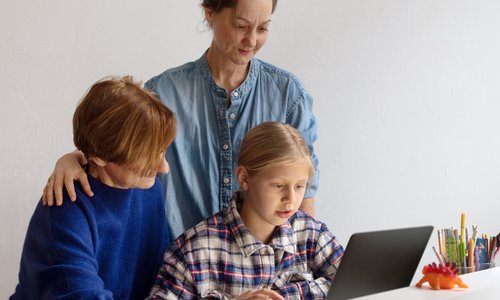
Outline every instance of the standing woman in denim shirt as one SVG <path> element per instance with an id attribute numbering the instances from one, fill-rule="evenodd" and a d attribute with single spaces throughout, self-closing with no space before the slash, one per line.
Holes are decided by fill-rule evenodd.
<path id="1" fill-rule="evenodd" d="M 313 214 L 314 198 L 318 185 L 318 161 L 313 148 L 317 135 L 316 119 L 313 113 L 311 97 L 297 77 L 255 57 L 258 51 L 265 45 L 271 25 L 271 17 L 277 5 L 277 0 L 203 0 L 201 4 L 207 24 L 213 33 L 212 43 L 199 59 L 165 71 L 146 82 L 145 87 L 157 93 L 163 103 L 174 112 L 179 123 L 176 139 L 166 154 L 171 170 L 170 174 L 160 175 L 166 192 L 165 203 L 171 238 L 176 237 L 208 216 L 228 207 L 233 192 L 239 189 L 234 176 L 236 164 L 235 158 L 243 138 L 249 129 L 263 122 L 275 121 L 289 124 L 298 129 L 307 143 L 312 156 L 315 172 L 301 207 L 303 211 Z M 87 193 L 92 195 L 84 172 L 79 165 L 85 163 L 82 153 L 72 152 L 59 159 L 54 172 L 50 177 L 44 191 L 43 200 L 46 205 L 61 204 L 63 184 L 67 190 L 71 199 L 76 200 L 72 180 L 79 180 Z"/>

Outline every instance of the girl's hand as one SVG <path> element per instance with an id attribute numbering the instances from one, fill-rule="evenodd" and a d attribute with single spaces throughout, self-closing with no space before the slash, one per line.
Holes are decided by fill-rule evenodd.
<path id="1" fill-rule="evenodd" d="M 74 187 L 74 180 L 78 180 L 86 194 L 91 197 L 93 193 L 90 187 L 87 176 L 81 165 L 87 163 L 83 153 L 76 150 L 74 152 L 66 154 L 58 159 L 54 170 L 48 180 L 43 192 L 42 200 L 43 206 L 52 206 L 54 203 L 54 195 L 57 207 L 58 206 L 62 205 L 63 199 L 63 187 L 65 187 L 72 202 L 76 201 L 76 195 Z"/>
<path id="2" fill-rule="evenodd" d="M 269 289 L 258 289 L 256 290 L 250 290 L 239 296 L 235 298 L 232 299 L 235 300 L 241 300 L 260 299 L 267 299 L 280 300 L 284 300 L 284 299 L 281 295 L 276 292 Z"/>

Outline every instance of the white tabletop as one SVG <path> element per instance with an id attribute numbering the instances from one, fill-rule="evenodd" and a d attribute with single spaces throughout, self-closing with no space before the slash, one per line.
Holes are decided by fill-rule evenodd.
<path id="1" fill-rule="evenodd" d="M 427 282 L 420 289 L 414 285 L 409 287 L 357 298 L 355 299 L 372 300 L 402 300 L 429 300 L 452 299 L 457 300 L 461 299 L 480 300 L 484 299 L 485 300 L 500 299 L 500 267 L 490 269 L 466 274 L 460 276 L 463 282 L 470 287 L 466 289 L 462 288 L 456 288 L 449 290 L 432 290 Z"/>

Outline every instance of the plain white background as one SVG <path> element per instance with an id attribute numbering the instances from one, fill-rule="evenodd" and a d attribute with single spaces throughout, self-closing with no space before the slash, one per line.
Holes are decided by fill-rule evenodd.
<path id="1" fill-rule="evenodd" d="M 319 123 L 319 137 L 316 147 L 320 160 L 321 180 L 316 206 L 316 217 L 325 222 L 344 245 L 353 232 L 430 224 L 438 228 L 460 226 L 460 212 L 466 212 L 468 225 L 478 224 L 480 233 L 497 234 L 500 230 L 500 13 L 500 2 L 495 0 L 307 0 L 281 0 L 273 17 L 269 41 L 258 57 L 295 73 L 314 97 L 314 107 Z M 23 240 L 30 217 L 57 158 L 66 152 L 73 150 L 71 120 L 76 104 L 91 84 L 104 76 L 132 74 L 136 79 L 144 81 L 168 68 L 197 59 L 209 45 L 211 34 L 204 25 L 198 0 L 152 0 L 148 1 L 110 0 L 68 1 L 0 0 L 0 261 L 0 299 L 14 292 Z M 431 247 L 437 244 L 433 235 L 421 263 L 435 262 Z M 420 267 L 414 280 L 420 278 Z"/>

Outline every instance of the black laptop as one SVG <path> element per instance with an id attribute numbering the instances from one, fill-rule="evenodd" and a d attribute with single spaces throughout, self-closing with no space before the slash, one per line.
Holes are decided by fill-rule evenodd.
<path id="1" fill-rule="evenodd" d="M 379 231 L 356 233 L 351 236 L 327 297 L 328 300 L 336 300 L 349 299 L 409 286 L 414 275 L 433 230 L 433 226 L 418 227 L 395 229 Z"/>

